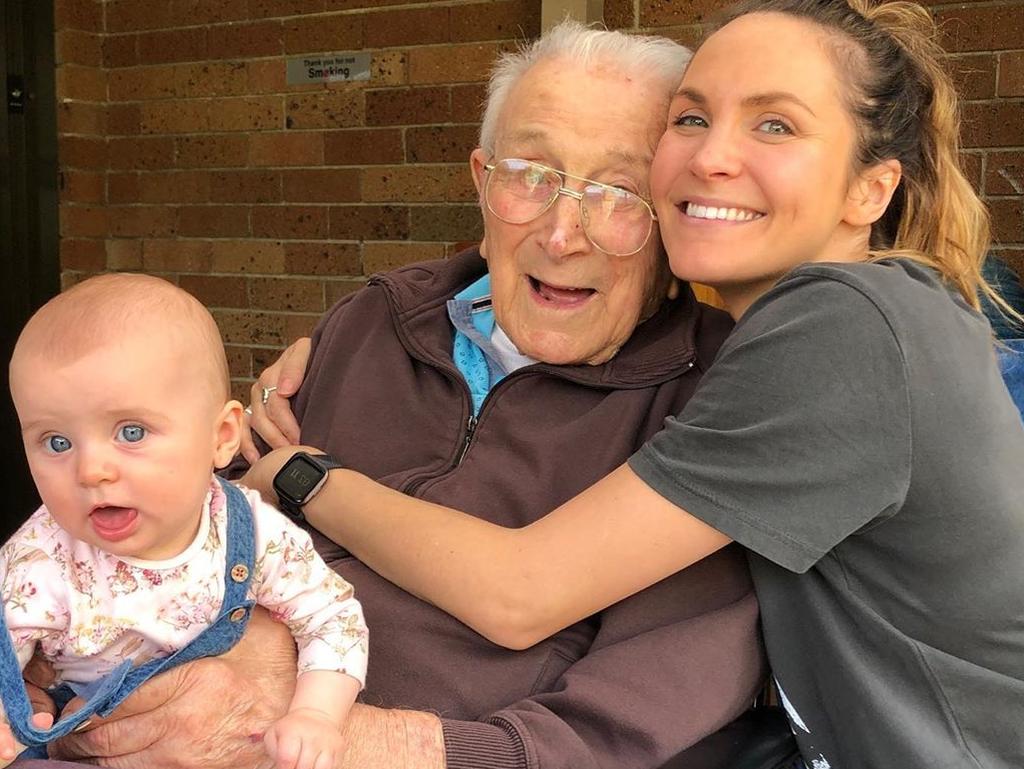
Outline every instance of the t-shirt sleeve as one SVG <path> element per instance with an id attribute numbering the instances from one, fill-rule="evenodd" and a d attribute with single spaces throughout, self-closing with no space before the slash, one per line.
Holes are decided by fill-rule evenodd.
<path id="1" fill-rule="evenodd" d="M 911 445 L 909 395 L 904 361 L 894 330 L 875 302 L 856 285 L 815 275 L 799 275 L 785 280 L 754 304 L 727 341 L 687 407 L 630 459 L 630 467 L 651 487 L 678 506 L 766 558 L 790 570 L 803 573 L 842 540 L 877 519 L 897 511 L 909 485 Z"/>

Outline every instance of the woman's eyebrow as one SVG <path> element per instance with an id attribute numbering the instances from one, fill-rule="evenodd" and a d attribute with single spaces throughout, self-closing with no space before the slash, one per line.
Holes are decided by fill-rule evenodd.
<path id="1" fill-rule="evenodd" d="M 795 104 L 813 116 L 817 117 L 813 110 L 802 100 L 793 93 L 785 91 L 771 91 L 745 97 L 741 103 L 746 106 L 765 106 L 781 102 L 787 102 Z M 707 97 L 698 90 L 688 87 L 683 87 L 676 92 L 675 96 L 685 98 L 699 105 L 703 106 L 707 104 Z"/>

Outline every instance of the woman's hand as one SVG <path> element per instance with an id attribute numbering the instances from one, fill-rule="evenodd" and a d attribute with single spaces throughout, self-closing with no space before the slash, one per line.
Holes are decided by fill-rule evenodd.
<path id="1" fill-rule="evenodd" d="M 300 429 L 292 411 L 288 399 L 296 393 L 302 384 L 311 350 L 311 339 L 304 336 L 289 346 L 273 364 L 263 371 L 251 388 L 247 426 L 249 430 L 243 430 L 241 453 L 250 464 L 255 464 L 260 456 L 250 432 L 255 432 L 273 449 L 299 443 Z"/>
<path id="2" fill-rule="evenodd" d="M 253 462 L 245 475 L 238 479 L 238 484 L 259 492 L 265 502 L 277 506 L 278 500 L 276 493 L 273 488 L 273 480 L 278 472 L 291 457 L 300 452 L 304 452 L 316 455 L 323 454 L 322 450 L 312 447 L 296 445 L 290 445 L 274 450 Z"/>

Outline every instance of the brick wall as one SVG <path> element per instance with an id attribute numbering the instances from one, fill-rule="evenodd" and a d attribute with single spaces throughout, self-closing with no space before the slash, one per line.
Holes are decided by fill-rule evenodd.
<path id="1" fill-rule="evenodd" d="M 56 0 L 60 164 L 62 172 L 61 257 L 65 284 L 105 269 L 140 270 L 166 276 L 201 298 L 214 311 L 225 337 L 237 393 L 293 337 L 308 332 L 323 310 L 374 272 L 411 261 L 447 255 L 479 236 L 480 223 L 466 161 L 475 141 L 486 71 L 497 52 L 538 31 L 542 0 Z M 992 209 L 998 250 L 1019 269 L 1024 268 L 1024 0 L 960 3 L 929 2 L 939 17 L 965 99 L 965 159 L 972 177 Z M 689 44 L 697 40 L 702 20 L 725 3 L 718 0 L 605 0 L 605 21 L 610 27 L 664 33 Z M 372 55 L 370 81 L 341 84 L 288 86 L 284 63 L 289 56 L 364 50 Z"/>

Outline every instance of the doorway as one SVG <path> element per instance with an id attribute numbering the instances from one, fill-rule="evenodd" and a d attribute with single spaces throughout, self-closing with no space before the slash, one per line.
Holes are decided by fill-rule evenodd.
<path id="1" fill-rule="evenodd" d="M 32 312 L 60 290 L 58 211 L 58 190 L 53 3 L 34 0 L 0 0 L 0 84 L 4 85 L 4 103 L 0 109 L 0 369 L 3 373 L 0 397 L 0 479 L 4 496 L 0 514 L 0 538 L 5 539 L 39 504 L 24 457 L 18 424 L 9 395 L 7 364 L 18 334 Z"/>

